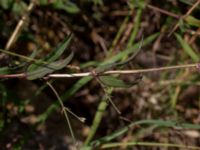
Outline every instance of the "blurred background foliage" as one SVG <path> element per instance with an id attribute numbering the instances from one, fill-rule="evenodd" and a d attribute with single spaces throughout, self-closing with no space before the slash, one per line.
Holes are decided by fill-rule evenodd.
<path id="1" fill-rule="evenodd" d="M 100 65 L 126 60 L 138 48 L 142 38 L 144 42 L 140 53 L 133 61 L 119 69 L 144 69 L 200 62 L 199 48 L 200 22 L 199 17 L 200 7 L 197 0 L 190 0 L 109 0 L 38 0 L 30 15 L 26 11 L 31 1 L 27 0 L 0 0 L 0 49 L 6 51 L 6 44 L 14 31 L 17 24 L 24 15 L 29 15 L 16 41 L 7 51 L 39 60 L 47 58 L 58 51 L 60 55 L 53 60 L 62 59 L 67 60 L 70 52 L 74 52 L 74 57 L 70 63 L 80 69 L 59 68 L 58 73 L 75 72 L 86 72 Z M 107 107 L 93 139 L 88 145 L 91 150 L 95 144 L 98 148 L 103 144 L 111 142 L 125 142 L 132 141 L 174 143 L 174 144 L 200 146 L 199 126 L 194 126 L 200 124 L 200 81 L 199 73 L 194 69 L 182 69 L 178 70 L 143 74 L 143 80 L 135 86 L 126 89 L 120 88 L 109 90 L 113 101 L 121 112 L 120 116 L 111 105 Z M 9 79 L 3 78 L 0 83 L 0 148 L 5 149 L 73 149 L 74 145 L 55 95 L 42 80 Z M 81 146 L 88 136 L 98 105 L 105 95 L 101 86 L 89 77 L 84 78 L 56 79 L 50 80 L 66 105 L 76 114 L 86 118 L 86 123 L 81 123 L 71 115 L 70 117 L 77 139 Z M 34 65 L 34 63 L 16 56 L 0 53 L 0 74 L 6 74 L 26 72 L 29 66 Z M 71 32 L 73 36 L 65 51 L 59 52 L 59 45 Z M 122 75 L 120 78 L 132 83 L 139 75 Z M 141 146 L 131 146 L 130 149 L 138 150 L 143 149 L 155 149 L 156 145 L 148 148 L 141 144 Z M 132 122 L 137 122 L 128 131 L 124 128 Z M 183 124 L 181 128 L 181 123 L 190 123 L 190 129 L 181 129 L 188 126 Z M 113 149 L 127 149 L 127 147 L 121 146 Z M 139 120 L 144 120 L 144 122 L 136 124 Z M 176 121 L 176 125 L 169 121 Z M 172 29 L 177 25 L 176 31 Z M 118 136 L 112 134 L 116 131 Z M 167 120 L 163 124 L 162 120 Z"/>

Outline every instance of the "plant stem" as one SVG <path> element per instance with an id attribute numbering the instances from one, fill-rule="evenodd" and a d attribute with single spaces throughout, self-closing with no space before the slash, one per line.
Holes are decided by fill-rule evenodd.
<path id="1" fill-rule="evenodd" d="M 147 73 L 160 71 L 164 71 L 180 69 L 187 68 L 197 68 L 198 64 L 196 63 L 192 64 L 189 64 L 179 65 L 163 67 L 153 68 L 146 69 L 142 69 L 126 70 L 115 70 L 105 71 L 105 72 L 101 74 L 103 75 L 116 74 L 134 74 Z M 78 77 L 90 76 L 94 75 L 90 72 L 86 72 L 86 73 L 69 74 L 52 74 L 48 75 L 48 77 L 53 78 L 57 78 Z"/>
<path id="2" fill-rule="evenodd" d="M 198 63 L 194 63 L 192 64 L 176 65 L 172 66 L 162 67 L 155 68 L 143 69 L 125 70 L 112 70 L 106 71 L 103 73 L 101 73 L 101 75 L 105 75 L 118 74 L 133 74 L 148 73 L 160 71 L 166 71 L 180 69 L 193 68 L 197 68 L 197 70 L 199 65 Z M 63 74 L 50 74 L 46 76 L 49 78 L 67 78 L 84 77 L 91 76 L 95 75 L 91 72 L 84 72 L 86 73 L 81 73 Z M 26 78 L 27 76 L 27 74 L 25 73 L 21 73 L 17 74 L 6 74 L 0 75 L 0 78 Z"/>

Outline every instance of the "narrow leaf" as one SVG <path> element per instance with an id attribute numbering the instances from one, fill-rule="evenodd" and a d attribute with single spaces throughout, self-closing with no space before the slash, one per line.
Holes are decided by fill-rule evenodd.
<path id="1" fill-rule="evenodd" d="M 72 35 L 70 35 L 66 38 L 65 38 L 61 44 L 59 44 L 59 46 L 55 48 L 52 52 L 45 57 L 45 58 L 38 60 L 38 62 L 34 63 L 28 67 L 28 71 L 32 71 L 39 67 L 41 65 L 45 63 L 43 62 L 49 62 L 49 63 L 54 61 L 60 57 L 68 46 L 72 38 Z"/>
<path id="2" fill-rule="evenodd" d="M 80 10 L 75 3 L 73 3 L 69 1 L 67 1 L 65 5 L 63 5 L 62 9 L 63 9 L 67 12 L 72 14 L 80 12 Z"/>
<path id="3" fill-rule="evenodd" d="M 137 50 L 141 43 L 142 42 L 139 42 L 135 44 L 131 47 L 127 49 L 123 50 L 119 53 L 115 55 L 110 58 L 106 59 L 102 64 L 101 62 L 101 66 L 109 64 L 112 64 L 120 60 L 130 54 L 132 54 Z M 143 46 L 150 44 L 153 40 L 157 39 L 156 38 L 160 33 L 158 32 L 156 33 L 155 33 L 149 36 L 148 38 L 144 39 L 142 47 Z"/>
<path id="4" fill-rule="evenodd" d="M 73 51 L 68 57 L 63 60 L 58 61 L 50 63 L 50 64 L 43 66 L 38 67 L 36 70 L 28 72 L 27 74 L 27 78 L 30 80 L 32 80 L 44 77 L 44 76 L 57 70 L 59 70 L 63 68 L 72 60 L 73 56 Z"/>
<path id="5" fill-rule="evenodd" d="M 56 9 L 60 9 L 64 10 L 68 13 L 73 13 L 71 14 L 78 13 L 80 10 L 76 4 L 70 1 L 57 0 L 57 2 L 56 0 L 53 4 L 52 2 L 52 7 Z"/>
<path id="6" fill-rule="evenodd" d="M 124 81 L 113 76 L 101 76 L 99 77 L 102 82 L 106 85 L 112 87 L 117 87 L 128 88 L 132 86 L 133 85 L 124 82 Z"/>
<path id="7" fill-rule="evenodd" d="M 185 20 L 189 25 L 197 27 L 200 27 L 200 20 L 192 16 L 187 16 L 185 19 Z"/>
<path id="8" fill-rule="evenodd" d="M 46 61 L 50 62 L 54 61 L 60 57 L 68 46 L 71 41 L 72 37 L 73 37 L 71 33 L 70 35 L 65 38 L 62 43 L 59 44 L 58 47 L 57 47 L 52 51 L 53 52 L 48 55 L 47 56 L 45 59 Z"/>
<path id="9" fill-rule="evenodd" d="M 176 37 L 179 42 L 186 53 L 191 57 L 193 61 L 198 62 L 199 61 L 199 57 L 190 46 L 185 40 L 184 42 L 184 40 L 179 34 L 175 34 Z"/>

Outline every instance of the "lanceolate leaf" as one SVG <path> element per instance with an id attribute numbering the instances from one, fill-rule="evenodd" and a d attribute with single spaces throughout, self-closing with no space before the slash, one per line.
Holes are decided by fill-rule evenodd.
<path id="1" fill-rule="evenodd" d="M 47 65 L 44 65 L 39 67 L 35 70 L 33 71 L 29 71 L 27 74 L 27 79 L 32 80 L 44 77 L 44 76 L 57 70 L 59 70 L 63 68 L 72 60 L 73 56 L 73 51 L 68 57 L 63 60 L 56 61 L 51 63 Z"/>
<path id="2" fill-rule="evenodd" d="M 132 84 L 126 83 L 122 80 L 112 76 L 101 76 L 99 77 L 102 82 L 106 85 L 112 87 L 117 87 L 128 88 L 134 85 L 136 83 Z"/>
<path id="3" fill-rule="evenodd" d="M 68 46 L 73 36 L 72 35 L 71 33 L 70 35 L 63 40 L 63 42 L 58 45 L 59 46 L 54 49 L 56 50 L 51 51 L 53 52 L 48 55 L 47 56 L 45 59 L 45 61 L 51 62 L 56 60 L 57 59 L 61 56 Z"/>
<path id="4" fill-rule="evenodd" d="M 64 40 L 59 46 L 54 49 L 56 50 L 54 50 L 48 55 L 44 58 L 39 60 L 37 61 L 39 62 L 34 63 L 28 67 L 28 71 L 32 71 L 39 67 L 39 66 L 44 65 L 45 61 L 47 64 L 47 62 L 49 63 L 54 61 L 60 57 L 68 46 L 72 38 L 72 35 L 69 35 L 68 37 L 64 39 Z"/>

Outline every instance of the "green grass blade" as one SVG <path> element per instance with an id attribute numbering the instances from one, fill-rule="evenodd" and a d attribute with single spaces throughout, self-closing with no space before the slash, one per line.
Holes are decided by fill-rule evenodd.
<path id="1" fill-rule="evenodd" d="M 115 54 L 117 55 L 111 57 L 111 58 L 106 59 L 102 64 L 101 62 L 101 66 L 103 65 L 112 64 L 118 61 L 119 61 L 126 56 L 134 53 L 140 45 L 141 43 L 139 42 L 137 43 L 131 47 L 123 51 L 118 54 Z M 159 31 L 158 33 L 153 34 L 148 37 L 145 39 L 144 38 L 143 45 L 144 46 L 150 44 L 154 39 L 155 41 L 155 38 L 159 35 Z"/>
<path id="2" fill-rule="evenodd" d="M 135 19 L 134 22 L 134 28 L 132 32 L 129 40 L 127 46 L 127 48 L 130 48 L 133 44 L 134 42 L 139 29 L 141 17 L 142 15 L 142 8 L 139 8 L 136 13 Z"/>
<path id="3" fill-rule="evenodd" d="M 199 27 L 200 27 L 200 20 L 192 16 L 187 16 L 184 20 L 190 25 L 192 26 Z"/>
<path id="4" fill-rule="evenodd" d="M 159 127 L 172 127 L 176 128 L 191 129 L 200 129 L 200 125 L 196 125 L 187 123 L 179 123 L 175 121 L 172 121 L 168 120 L 170 121 L 160 120 L 143 120 L 135 122 L 134 122 L 125 127 L 124 127 L 109 135 L 101 138 L 92 142 L 91 141 L 91 145 L 98 146 L 103 143 L 108 142 L 122 135 L 128 131 L 129 131 L 130 128 L 137 125 L 157 125 Z"/>
<path id="5" fill-rule="evenodd" d="M 185 40 L 184 42 L 184 40 L 179 34 L 175 34 L 176 37 L 178 41 L 186 53 L 191 57 L 193 61 L 198 62 L 199 61 L 199 57 L 190 46 Z"/>

